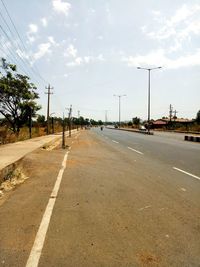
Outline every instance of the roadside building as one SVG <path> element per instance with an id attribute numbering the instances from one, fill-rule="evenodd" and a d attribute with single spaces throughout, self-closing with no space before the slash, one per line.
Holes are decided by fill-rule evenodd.
<path id="1" fill-rule="evenodd" d="M 164 119 L 159 119 L 151 122 L 151 128 L 156 129 L 166 129 L 171 127 L 176 128 L 178 128 L 183 127 L 188 128 L 188 127 L 193 125 L 195 121 L 193 118 L 193 120 L 181 118 L 174 118 L 171 120 L 168 118 L 162 118 Z"/>

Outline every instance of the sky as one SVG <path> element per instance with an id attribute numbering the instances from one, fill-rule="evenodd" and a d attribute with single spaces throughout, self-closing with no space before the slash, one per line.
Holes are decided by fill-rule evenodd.
<path id="1" fill-rule="evenodd" d="M 198 110 L 200 110 L 200 0 L 168 0 L 80 0 L 69 1 L 61 0 L 16 0 L 0 0 L 0 42 L 1 46 L 0 57 L 6 57 L 8 62 L 17 64 L 19 72 L 28 74 L 37 86 L 40 97 L 38 102 L 43 106 L 39 113 L 46 115 L 47 97 L 45 93 L 48 84 L 53 87 L 50 105 L 50 113 L 55 116 L 62 116 L 63 112 L 67 116 L 69 105 L 73 106 L 73 116 L 77 116 L 79 110 L 82 116 L 105 121 L 105 112 L 109 121 L 118 121 L 118 99 L 115 95 L 126 95 L 121 98 L 121 120 L 130 120 L 136 116 L 146 120 L 147 116 L 148 71 L 136 69 L 140 67 L 148 68 L 161 66 L 163 68 L 151 71 L 151 118 L 156 119 L 168 116 L 170 103 L 177 112 L 177 116 L 181 118 L 195 118 Z M 17 35 L 9 18 L 8 13 L 12 19 L 19 35 Z M 7 7 L 8 14 L 3 6 Z"/>

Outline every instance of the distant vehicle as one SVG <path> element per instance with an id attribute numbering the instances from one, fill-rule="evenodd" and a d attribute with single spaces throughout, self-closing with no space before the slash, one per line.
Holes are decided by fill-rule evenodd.
<path id="1" fill-rule="evenodd" d="M 120 127 L 116 124 L 115 123 L 114 128 L 118 128 Z"/>
<path id="2" fill-rule="evenodd" d="M 147 131 L 146 127 L 142 125 L 139 127 L 139 131 L 145 131 L 143 132 Z"/>

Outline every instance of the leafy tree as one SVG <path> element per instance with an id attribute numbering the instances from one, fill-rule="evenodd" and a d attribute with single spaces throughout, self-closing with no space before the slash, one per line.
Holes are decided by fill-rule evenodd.
<path id="1" fill-rule="evenodd" d="M 197 113 L 196 117 L 196 121 L 199 125 L 200 123 L 200 109 Z"/>
<path id="2" fill-rule="evenodd" d="M 35 117 L 37 112 L 40 108 L 34 100 L 40 98 L 36 92 L 36 88 L 34 84 L 29 82 L 29 77 L 27 76 L 16 73 L 16 66 L 6 63 L 6 72 L 0 79 L 0 112 L 5 118 L 9 122 L 10 128 L 16 135 L 18 135 L 21 127 L 26 123 L 30 117 Z"/>
<path id="3" fill-rule="evenodd" d="M 90 125 L 90 121 L 87 117 L 85 120 L 85 125 L 88 125 L 86 126 Z"/>
<path id="4" fill-rule="evenodd" d="M 91 125 L 96 126 L 98 125 L 98 122 L 93 119 L 90 119 L 90 121 Z"/>
<path id="5" fill-rule="evenodd" d="M 44 127 L 46 125 L 45 116 L 43 115 L 38 115 L 37 119 L 37 123 L 42 126 Z"/>
<path id="6" fill-rule="evenodd" d="M 139 125 L 141 121 L 141 119 L 137 117 L 134 117 L 132 120 L 133 124 L 135 125 Z"/>

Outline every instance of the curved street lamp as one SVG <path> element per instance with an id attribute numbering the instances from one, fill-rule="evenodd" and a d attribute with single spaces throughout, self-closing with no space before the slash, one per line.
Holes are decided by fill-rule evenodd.
<path id="1" fill-rule="evenodd" d="M 137 69 L 140 69 L 148 71 L 148 135 L 150 132 L 150 74 L 152 70 L 160 69 L 162 68 L 160 65 L 159 67 L 149 68 L 137 67 Z"/>

